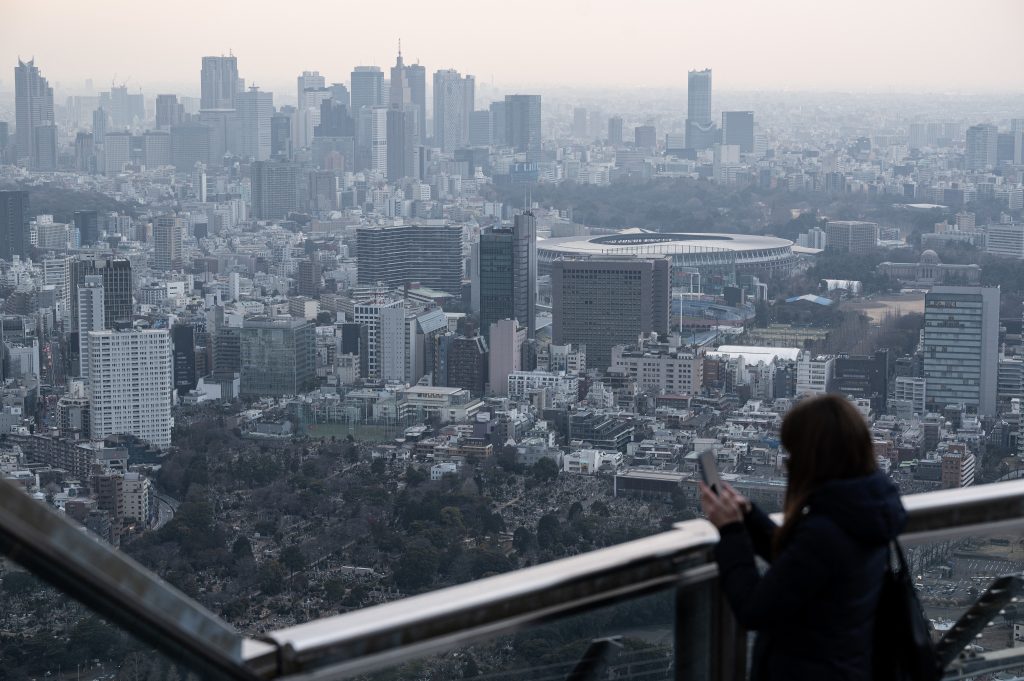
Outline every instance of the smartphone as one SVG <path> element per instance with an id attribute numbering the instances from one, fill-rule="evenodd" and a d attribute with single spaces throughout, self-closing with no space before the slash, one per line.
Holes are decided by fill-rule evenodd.
<path id="1" fill-rule="evenodd" d="M 705 449 L 699 455 L 701 475 L 705 484 L 716 494 L 720 494 L 721 481 L 717 466 L 716 459 L 713 450 L 709 449 Z"/>

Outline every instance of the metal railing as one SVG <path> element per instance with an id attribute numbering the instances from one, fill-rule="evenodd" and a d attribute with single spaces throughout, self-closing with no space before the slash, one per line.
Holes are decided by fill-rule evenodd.
<path id="1" fill-rule="evenodd" d="M 210 676 L 235 679 L 317 679 L 342 678 L 391 666 L 408 659 L 435 653 L 654 592 L 673 592 L 676 600 L 674 678 L 719 680 L 743 678 L 747 639 L 735 624 L 719 590 L 712 550 L 719 536 L 713 526 L 701 519 L 679 523 L 669 531 L 615 546 L 275 631 L 257 640 L 246 638 L 220 619 L 118 551 L 96 539 L 7 481 L 0 482 L 0 552 L 173 658 L 183 660 Z M 910 518 L 903 542 L 911 544 L 1024 526 L 1024 480 L 903 497 Z M 952 676 L 1024 665 L 1024 648 L 972 656 L 950 670 Z"/>

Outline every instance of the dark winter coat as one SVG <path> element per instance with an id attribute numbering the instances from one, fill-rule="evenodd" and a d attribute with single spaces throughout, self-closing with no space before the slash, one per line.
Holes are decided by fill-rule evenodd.
<path id="1" fill-rule="evenodd" d="M 716 553 L 723 589 L 741 626 L 758 633 L 753 656 L 752 681 L 870 681 L 874 620 L 890 543 L 903 529 L 906 517 L 897 489 L 882 472 L 863 477 L 829 482 L 813 494 L 791 536 L 777 556 L 773 556 L 772 538 L 777 526 L 757 508 L 746 514 L 745 522 L 723 526 Z M 772 564 L 766 573 L 761 576 L 755 564 L 755 552 Z"/>

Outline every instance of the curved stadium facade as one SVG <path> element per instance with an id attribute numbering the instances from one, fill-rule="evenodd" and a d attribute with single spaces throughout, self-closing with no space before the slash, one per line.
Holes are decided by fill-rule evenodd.
<path id="1" fill-rule="evenodd" d="M 540 273 L 549 273 L 551 262 L 560 257 L 595 257 L 605 255 L 671 256 L 674 284 L 685 282 L 689 273 L 699 273 L 707 284 L 730 285 L 741 275 L 769 275 L 790 273 L 797 261 L 792 241 L 776 237 L 753 235 L 717 233 L 664 233 L 633 229 L 610 235 L 561 237 L 539 240 L 537 246 Z"/>

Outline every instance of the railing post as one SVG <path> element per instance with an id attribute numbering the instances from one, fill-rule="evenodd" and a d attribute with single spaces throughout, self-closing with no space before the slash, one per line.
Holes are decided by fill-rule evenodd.
<path id="1" fill-rule="evenodd" d="M 675 681 L 743 681 L 746 677 L 746 656 L 747 650 L 746 633 L 739 627 L 721 590 L 717 579 L 710 582 L 676 588 L 675 638 Z"/>

